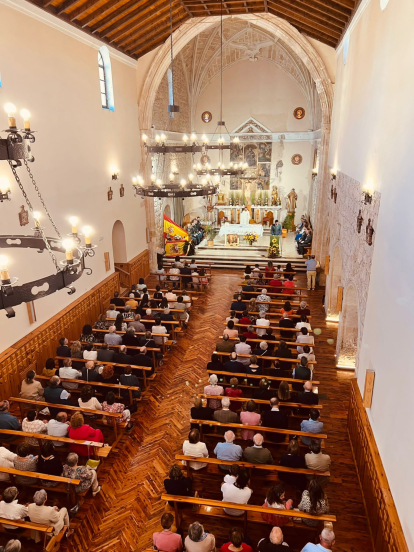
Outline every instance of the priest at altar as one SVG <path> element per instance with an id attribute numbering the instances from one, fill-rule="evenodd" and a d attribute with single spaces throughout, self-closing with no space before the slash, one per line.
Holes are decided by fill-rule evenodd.
<path id="1" fill-rule="evenodd" d="M 243 225 L 248 225 L 250 222 L 250 214 L 249 210 L 245 207 L 243 207 L 243 209 L 240 215 L 240 224 Z"/>

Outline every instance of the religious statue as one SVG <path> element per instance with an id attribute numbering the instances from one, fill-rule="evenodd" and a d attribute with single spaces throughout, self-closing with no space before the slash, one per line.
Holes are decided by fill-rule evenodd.
<path id="1" fill-rule="evenodd" d="M 19 213 L 19 218 L 20 226 L 24 226 L 28 224 L 29 222 L 29 218 L 27 209 L 26 211 L 23 205 L 21 206 L 21 210 Z"/>
<path id="2" fill-rule="evenodd" d="M 371 224 L 371 220 L 369 217 L 368 222 L 368 223 L 366 227 L 366 240 L 367 244 L 371 246 L 372 244 L 374 230 L 372 225 Z"/>
<path id="3" fill-rule="evenodd" d="M 361 233 L 362 224 L 364 219 L 363 218 L 361 214 L 361 210 L 360 209 L 357 218 L 357 232 L 360 233 Z"/>
<path id="4" fill-rule="evenodd" d="M 218 193 L 218 197 L 217 204 L 220 205 L 225 205 L 225 197 L 224 193 Z"/>
<path id="5" fill-rule="evenodd" d="M 278 204 L 278 195 L 277 188 L 276 186 L 272 189 L 271 200 L 271 205 L 273 206 L 277 206 Z"/>
<path id="6" fill-rule="evenodd" d="M 244 225 L 248 225 L 250 222 L 250 213 L 247 208 L 244 207 L 240 215 L 240 224 Z"/>
<path id="7" fill-rule="evenodd" d="M 257 206 L 261 206 L 262 202 L 261 196 L 260 196 L 256 198 L 256 204 Z"/>
<path id="8" fill-rule="evenodd" d="M 337 190 L 335 186 L 333 193 L 333 197 L 335 205 L 337 201 Z"/>
<path id="9" fill-rule="evenodd" d="M 110 187 L 107 193 L 108 199 L 108 201 L 112 200 L 113 194 L 112 188 Z"/>
<path id="10" fill-rule="evenodd" d="M 294 188 L 293 187 L 291 191 L 286 197 L 286 206 L 288 213 L 292 214 L 295 212 L 296 206 L 296 202 L 298 198 Z"/>
<path id="11" fill-rule="evenodd" d="M 124 195 L 125 189 L 123 184 L 121 182 L 120 189 L 120 196 L 121 198 L 125 196 Z"/>
<path id="12" fill-rule="evenodd" d="M 240 202 L 240 200 L 239 196 L 236 196 L 235 203 L 236 206 L 239 206 Z"/>
<path id="13" fill-rule="evenodd" d="M 331 199 L 333 199 L 334 195 L 334 187 L 332 183 L 331 186 L 331 191 L 330 196 L 331 194 Z"/>

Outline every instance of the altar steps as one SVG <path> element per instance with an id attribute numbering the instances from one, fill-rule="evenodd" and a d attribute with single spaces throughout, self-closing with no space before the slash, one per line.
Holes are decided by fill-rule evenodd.
<path id="1" fill-rule="evenodd" d="M 227 250 L 226 253 L 217 253 L 220 249 L 215 246 L 212 248 L 197 248 L 196 255 L 186 258 L 193 259 L 198 263 L 214 263 L 214 269 L 226 269 L 243 270 L 246 264 L 254 265 L 256 263 L 263 263 L 269 260 L 267 256 L 265 247 L 262 255 L 257 250 L 256 246 L 255 251 L 250 251 L 246 248 L 239 247 L 230 251 L 229 248 L 221 248 Z M 291 262 L 294 265 L 297 272 L 307 272 L 304 263 L 307 259 L 297 258 L 281 257 L 272 260 L 275 265 L 281 265 L 282 269 L 285 268 L 287 262 Z M 230 255 L 237 253 L 237 256 L 234 257 Z M 247 249 L 248 255 L 244 249 Z M 210 254 L 207 250 L 210 249 Z"/>

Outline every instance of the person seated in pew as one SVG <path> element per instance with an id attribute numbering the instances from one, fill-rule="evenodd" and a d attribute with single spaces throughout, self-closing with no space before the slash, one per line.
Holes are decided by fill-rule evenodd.
<path id="1" fill-rule="evenodd" d="M 85 347 L 83 353 L 83 358 L 86 360 L 91 360 L 93 361 L 97 360 L 97 351 L 92 343 L 88 343 Z"/>
<path id="2" fill-rule="evenodd" d="M 215 410 L 214 415 L 214 420 L 223 424 L 228 423 L 239 423 L 239 417 L 237 413 L 230 410 L 230 399 L 227 397 L 223 397 L 221 400 L 221 404 L 222 408 Z M 225 427 L 219 427 L 218 429 L 219 433 L 224 434 L 227 428 Z"/>
<path id="3" fill-rule="evenodd" d="M 300 450 L 298 442 L 296 439 L 290 439 L 287 450 L 285 454 L 283 454 L 278 465 L 285 467 L 297 469 L 306 469 L 306 462 L 304 456 L 300 455 Z M 285 483 L 294 487 L 302 491 L 306 488 L 307 484 L 306 474 L 299 474 L 283 472 L 278 472 L 278 478 Z"/>
<path id="4" fill-rule="evenodd" d="M 22 545 L 19 539 L 11 539 L 6 543 L 5 547 L 0 547 L 0 552 L 21 552 L 22 548 Z"/>
<path id="5" fill-rule="evenodd" d="M 242 314 L 242 317 L 238 320 L 234 319 L 232 320 L 236 323 L 239 323 L 245 325 L 250 325 L 251 323 L 250 319 L 248 315 L 248 311 L 246 310 L 244 310 Z M 226 319 L 226 323 L 228 320 L 229 319 Z M 234 312 L 233 310 L 232 312 Z"/>
<path id="6" fill-rule="evenodd" d="M 123 312 L 122 313 L 123 319 L 128 323 L 129 321 L 134 319 L 134 314 L 133 307 L 131 303 L 131 298 L 126 304 Z M 138 307 L 138 303 L 134 298 L 133 303 L 137 305 Z"/>
<path id="7" fill-rule="evenodd" d="M 114 293 L 114 297 L 110 300 L 110 304 L 116 306 L 120 306 L 120 307 L 124 306 L 124 300 L 118 295 L 120 295 L 118 291 L 115 291 Z"/>
<path id="8" fill-rule="evenodd" d="M 228 333 L 224 333 L 222 341 L 217 343 L 216 346 L 216 351 L 219 352 L 228 352 L 232 353 L 234 351 L 235 343 L 237 342 L 229 340 L 229 336 Z"/>
<path id="9" fill-rule="evenodd" d="M 153 295 L 153 299 L 157 301 L 157 305 L 159 306 L 163 297 L 163 292 L 161 291 L 161 287 L 158 283 L 156 286 L 156 290 Z"/>
<path id="10" fill-rule="evenodd" d="M 307 305 L 306 301 L 301 301 L 299 309 L 297 309 L 296 314 L 300 316 L 304 315 L 308 317 L 309 317 L 311 313 L 310 310 L 307 306 Z"/>
<path id="11" fill-rule="evenodd" d="M 143 316 L 142 317 L 143 324 L 145 325 L 147 331 L 149 331 L 152 325 L 152 322 L 154 319 L 154 315 L 151 310 L 152 309 L 147 308 L 145 312 L 145 315 Z M 147 322 L 147 321 L 151 321 L 151 322 Z"/>
<path id="12" fill-rule="evenodd" d="M 16 450 L 17 456 L 13 461 L 13 465 L 14 469 L 23 471 L 37 472 L 37 464 L 38 456 L 32 456 L 30 446 L 27 442 L 23 442 L 18 445 Z M 36 478 L 31 477 L 27 476 L 18 475 L 14 477 L 17 485 L 32 485 L 37 482 Z"/>
<path id="13" fill-rule="evenodd" d="M 294 294 L 295 290 L 295 284 L 293 280 L 293 275 L 286 275 L 286 278 L 283 283 L 283 289 L 282 293 L 286 295 L 290 295 Z"/>
<path id="14" fill-rule="evenodd" d="M 66 337 L 62 337 L 59 341 L 59 345 L 56 350 L 56 356 L 61 357 L 65 357 L 70 358 L 71 356 L 71 351 L 68 345 L 69 341 Z M 63 361 L 59 359 L 59 366 L 63 366 Z"/>
<path id="15" fill-rule="evenodd" d="M 182 470 L 178 464 L 174 464 L 170 467 L 168 478 L 164 480 L 164 487 L 167 494 L 179 496 L 185 496 L 192 497 L 194 494 L 192 488 L 192 478 L 188 477 L 185 477 Z M 187 506 L 186 503 L 178 503 L 178 508 Z M 174 502 L 169 502 L 169 506 L 174 506 Z"/>
<path id="16" fill-rule="evenodd" d="M 269 284 L 271 294 L 272 293 L 280 293 L 284 284 L 278 275 L 274 275 L 270 281 Z"/>
<path id="17" fill-rule="evenodd" d="M 109 318 L 116 318 L 118 314 L 118 312 L 116 309 L 116 305 L 114 304 L 110 304 L 109 308 L 106 312 L 106 317 Z M 123 301 L 122 302 L 123 304 Z"/>
<path id="18" fill-rule="evenodd" d="M 259 337 L 263 336 L 266 332 L 267 329 L 270 325 L 270 320 L 266 318 L 266 314 L 264 311 L 260 310 L 259 315 L 256 321 L 256 326 L 260 326 L 260 328 L 256 328 L 256 333 L 258 337 Z"/>
<path id="19" fill-rule="evenodd" d="M 102 410 L 102 406 L 100 402 L 94 396 L 94 390 L 91 385 L 86 385 L 82 387 L 80 397 L 78 400 L 79 407 L 83 410 L 85 409 L 90 410 Z M 100 416 L 96 414 L 90 414 L 86 412 L 83 414 L 89 419 L 95 419 Z"/>
<path id="20" fill-rule="evenodd" d="M 122 335 L 122 344 L 128 347 L 138 347 L 140 343 L 139 337 L 135 335 L 135 331 L 134 327 L 128 327 L 125 334 Z M 132 349 L 127 349 L 127 354 L 130 354 L 132 357 L 135 353 L 136 352 Z"/>
<path id="21" fill-rule="evenodd" d="M 247 462 L 255 464 L 273 464 L 273 459 L 271 454 L 268 449 L 263 447 L 264 437 L 260 433 L 256 433 L 253 437 L 253 446 L 245 449 L 243 453 L 243 459 Z"/>
<path id="22" fill-rule="evenodd" d="M 319 421 L 320 413 L 318 409 L 312 408 L 309 412 L 309 419 L 301 421 L 301 431 L 309 433 L 313 433 L 318 434 L 323 433 L 323 429 L 324 425 L 323 423 Z M 310 447 L 311 441 L 311 437 L 302 436 L 301 439 L 302 443 Z M 314 439 L 318 441 L 320 439 Z"/>
<path id="23" fill-rule="evenodd" d="M 132 369 L 130 365 L 124 367 L 124 373 L 119 376 L 120 384 L 125 386 L 136 387 L 140 388 L 140 385 L 138 377 L 132 374 Z M 129 394 L 128 390 L 121 389 L 121 395 L 124 400 L 129 400 Z M 141 397 L 141 389 L 131 391 L 133 399 Z"/>
<path id="24" fill-rule="evenodd" d="M 298 506 L 298 510 L 314 515 L 322 515 L 329 512 L 329 506 L 328 499 L 319 483 L 315 480 L 311 480 L 309 484 L 308 490 L 304 490 L 302 494 L 301 500 Z M 319 522 L 315 520 L 303 518 L 302 520 L 305 525 L 312 526 L 318 526 Z"/>
<path id="25" fill-rule="evenodd" d="M 9 413 L 9 401 L 4 400 L 0 402 L 0 430 L 13 430 L 18 431 L 21 429 L 19 420 L 14 416 Z M 2 435 L 2 441 L 14 440 L 12 439 L 16 438 L 12 435 Z"/>
<path id="26" fill-rule="evenodd" d="M 237 355 L 251 355 L 252 351 L 250 345 L 246 343 L 246 338 L 243 334 L 239 338 L 239 342 L 236 342 L 234 349 Z M 246 367 L 249 363 L 249 358 L 240 357 L 240 362 Z"/>
<path id="27" fill-rule="evenodd" d="M 180 287 L 180 276 L 179 278 L 180 272 L 180 268 L 177 263 L 174 263 L 172 267 L 170 268 L 168 273 L 169 277 L 169 279 L 172 283 L 173 284 L 173 288 Z"/>
<path id="28" fill-rule="evenodd" d="M 270 304 L 259 304 L 258 307 L 259 313 L 264 313 L 268 312 L 270 308 L 271 298 L 271 297 L 267 295 L 267 289 L 263 288 L 260 295 L 259 296 L 258 294 L 257 301 L 261 303 L 265 302 Z"/>
<path id="29" fill-rule="evenodd" d="M 271 382 L 265 378 L 262 378 L 259 382 L 259 387 L 258 389 L 254 389 L 253 394 L 253 399 L 262 400 L 268 400 L 277 394 L 277 391 L 275 390 L 270 389 Z"/>
<path id="30" fill-rule="evenodd" d="M 157 347 L 152 337 L 152 332 L 147 330 L 145 334 L 145 336 L 140 336 L 140 343 L 141 347 L 151 348 L 157 348 Z M 151 351 L 147 351 L 146 355 L 152 357 Z"/>
<path id="31" fill-rule="evenodd" d="M 310 446 L 310 452 L 305 455 L 305 460 L 307 468 L 312 470 L 324 472 L 330 470 L 331 462 L 330 456 L 321 452 L 321 444 L 319 439 L 312 439 Z M 317 480 L 321 485 L 325 485 L 329 482 L 330 478 L 329 476 L 318 476 Z M 307 479 L 310 480 L 314 479 L 314 475 L 306 475 Z"/>
<path id="32" fill-rule="evenodd" d="M 61 381 L 58 376 L 54 376 L 49 380 L 49 384 L 44 390 L 44 398 L 45 402 L 60 405 L 71 405 L 69 400 L 71 396 L 69 392 L 61 387 Z M 49 408 L 51 416 L 56 416 L 59 410 L 56 408 Z"/>
<path id="33" fill-rule="evenodd" d="M 122 403 L 116 402 L 115 394 L 111 391 L 109 391 L 106 396 L 106 400 L 102 403 L 102 408 L 104 412 L 118 413 L 122 413 L 122 418 L 117 418 L 116 423 L 120 424 L 126 422 L 128 422 L 126 430 L 128 432 L 132 431 L 135 424 L 132 423 L 130 419 L 131 414 L 130 410 L 125 408 L 125 407 Z M 102 421 L 106 424 L 112 424 L 112 420 L 110 417 L 104 416 Z"/>
<path id="34" fill-rule="evenodd" d="M 67 413 L 62 411 L 57 414 L 55 419 L 51 418 L 47 424 L 47 431 L 48 435 L 59 437 L 67 437 L 68 432 L 70 423 L 68 422 L 68 418 Z M 60 447 L 65 446 L 65 442 L 56 441 L 52 441 L 55 447 Z"/>
<path id="35" fill-rule="evenodd" d="M 242 397 L 243 393 L 241 389 L 238 386 L 239 383 L 237 378 L 233 376 L 230 380 L 230 387 L 226 387 L 225 390 L 225 395 L 228 397 L 234 397 L 239 398 L 237 397 Z M 230 404 L 230 410 L 234 411 L 238 411 L 241 404 L 236 401 L 231 401 Z"/>
<path id="36" fill-rule="evenodd" d="M 293 355 L 291 349 L 287 345 L 285 341 L 281 340 L 278 349 L 274 352 L 274 356 L 278 358 L 285 359 L 292 359 Z M 290 374 L 292 367 L 292 363 L 279 360 L 278 363 L 278 371 L 283 378 L 285 372 L 290 378 Z"/>
<path id="37" fill-rule="evenodd" d="M 77 359 L 84 359 L 82 347 L 82 345 L 80 341 L 76 341 L 72 342 L 71 350 L 72 368 L 76 370 L 81 371 L 84 365 L 84 363 L 76 360 Z M 65 361 L 63 361 L 63 368 L 65 365 Z"/>
<path id="38" fill-rule="evenodd" d="M 199 397 L 195 397 L 194 401 L 194 405 L 191 409 L 191 415 L 190 413 L 192 419 L 205 420 L 214 420 L 214 410 L 207 406 L 203 407 L 202 399 Z"/>
<path id="39" fill-rule="evenodd" d="M 253 400 L 249 400 L 246 405 L 246 410 L 240 413 L 240 422 L 244 425 L 261 425 L 261 415 L 257 411 L 257 404 Z M 241 436 L 243 440 L 252 440 L 254 436 L 254 430 L 246 429 L 241 429 Z"/>
<path id="40" fill-rule="evenodd" d="M 37 411 L 34 409 L 29 409 L 26 416 L 22 422 L 22 431 L 29 433 L 47 434 L 47 420 L 39 420 L 37 417 Z M 39 447 L 39 442 L 37 438 L 32 438 L 26 437 L 26 442 L 33 447 Z"/>
<path id="41" fill-rule="evenodd" d="M 276 341 L 276 337 L 273 334 L 273 330 L 271 327 L 267 327 L 266 329 L 266 333 L 262 335 L 262 339 L 265 341 Z M 272 346 L 273 348 L 273 345 Z"/>
<path id="42" fill-rule="evenodd" d="M 95 362 L 93 361 L 88 361 L 84 366 L 82 369 L 82 380 L 84 380 L 90 382 L 99 382 L 100 380 L 99 374 L 97 370 L 95 368 Z M 46 401 L 49 402 L 51 401 Z"/>
<path id="43" fill-rule="evenodd" d="M 127 327 L 127 323 L 124 321 L 123 314 L 119 312 L 116 317 L 115 324 L 114 322 L 115 330 L 118 332 L 122 331 L 126 331 Z"/>
<path id="44" fill-rule="evenodd" d="M 211 361 L 207 363 L 207 371 L 221 372 L 224 371 L 224 366 L 220 360 L 219 356 L 218 355 L 213 353 L 211 357 Z M 217 351 L 217 346 L 216 349 Z"/>
<path id="45" fill-rule="evenodd" d="M 234 328 L 234 322 L 231 320 L 230 319 L 227 323 L 227 327 L 225 329 L 223 333 L 223 335 L 228 335 L 230 339 L 231 338 L 237 338 L 238 336 L 238 330 Z"/>
<path id="46" fill-rule="evenodd" d="M 82 332 L 79 339 L 80 342 L 85 343 L 83 342 L 89 343 L 93 343 L 95 339 L 94 335 L 93 334 L 92 326 L 88 324 L 87 324 L 83 326 Z"/>
<path id="47" fill-rule="evenodd" d="M 268 345 L 265 341 L 261 341 L 258 345 L 253 354 L 257 357 L 268 356 Z"/>
<path id="48" fill-rule="evenodd" d="M 281 338 L 289 340 L 293 339 L 295 335 L 294 332 L 292 332 L 284 331 L 283 328 L 289 329 L 293 329 L 295 326 L 295 322 L 288 317 L 290 316 L 286 313 L 284 313 L 279 321 L 279 327 L 281 328 L 280 333 Z"/>
<path id="49" fill-rule="evenodd" d="M 271 278 L 273 277 L 276 270 L 273 265 L 273 262 L 268 260 L 267 267 L 265 270 L 265 277 L 267 278 Z"/>
<path id="50" fill-rule="evenodd" d="M 313 371 L 308 365 L 308 361 L 306 357 L 302 357 L 299 365 L 296 365 L 292 373 L 292 377 L 295 379 L 306 380 L 312 380 L 313 375 Z M 303 385 L 300 383 L 293 383 L 292 388 L 296 391 L 301 392 Z"/>
<path id="51" fill-rule="evenodd" d="M 287 300 L 284 304 L 284 305 L 280 310 L 281 315 L 284 315 L 282 314 L 287 313 L 288 317 L 291 317 L 293 314 L 293 309 L 290 302 L 288 301 Z"/>
<path id="52" fill-rule="evenodd" d="M 300 359 L 304 357 L 306 358 L 308 362 L 311 361 L 315 361 L 316 359 L 315 355 L 312 351 L 311 353 L 311 348 L 307 345 L 306 344 L 303 348 L 303 353 L 299 354 L 298 354 L 297 358 Z"/>
<path id="53" fill-rule="evenodd" d="M 279 402 L 290 402 L 292 401 L 290 392 L 289 385 L 286 381 L 281 381 L 277 390 L 276 394 L 277 398 L 278 396 Z"/>
<path id="54" fill-rule="evenodd" d="M 271 508 L 275 509 L 288 510 L 292 509 L 293 503 L 293 499 L 286 500 L 284 487 L 282 483 L 277 483 L 271 487 L 267 493 L 265 501 L 263 507 Z M 274 514 L 262 513 L 261 515 L 264 520 L 273 525 L 278 527 L 286 525 L 291 519 L 287 516 L 278 516 Z"/>
<path id="55" fill-rule="evenodd" d="M 245 292 L 254 292 L 255 291 L 253 286 L 252 283 L 253 283 L 251 279 L 247 279 L 246 284 L 242 287 L 242 291 Z M 243 296 L 244 301 L 245 300 L 249 300 L 250 298 L 251 297 L 246 293 Z"/>
<path id="56" fill-rule="evenodd" d="M 43 388 L 40 382 L 35 380 L 36 374 L 35 370 L 31 370 L 27 372 L 25 379 L 22 382 L 21 386 L 20 397 L 25 399 L 32 400 L 43 400 L 43 396 L 44 392 Z"/>
<path id="57" fill-rule="evenodd" d="M 63 367 L 59 368 L 59 375 L 61 378 L 74 379 L 82 379 L 82 372 L 77 370 L 72 367 L 72 359 L 65 359 Z M 62 387 L 66 389 L 72 390 L 78 388 L 78 384 L 73 382 L 62 382 Z"/>
<path id="58" fill-rule="evenodd" d="M 173 315 L 171 314 L 170 310 L 167 306 L 164 310 L 160 317 L 160 318 L 162 322 L 169 321 L 173 321 L 175 320 Z"/>
<path id="59" fill-rule="evenodd" d="M 38 458 L 37 467 L 37 471 L 40 473 L 49 475 L 54 476 L 61 476 L 63 469 L 63 465 L 61 461 L 58 457 L 54 455 L 54 449 L 53 442 L 49 440 L 43 440 L 42 443 L 40 453 Z M 43 479 L 39 481 L 43 485 L 47 487 L 54 487 L 60 484 L 56 481 L 44 480 Z"/>
<path id="60" fill-rule="evenodd" d="M 138 298 L 140 297 L 140 293 L 137 289 L 137 284 L 132 284 L 131 289 L 129 295 L 129 297 L 132 293 L 134 296 L 134 298 Z"/>
<path id="61" fill-rule="evenodd" d="M 258 552 L 286 552 L 286 550 L 289 545 L 284 541 L 284 537 L 282 531 L 279 527 L 273 527 L 270 533 L 269 538 L 265 538 L 261 539 L 258 543 Z"/>
<path id="62" fill-rule="evenodd" d="M 146 286 L 144 278 L 139 278 L 138 284 L 136 285 L 136 289 L 140 291 L 146 288 Z"/>
<path id="63" fill-rule="evenodd" d="M 249 479 L 249 474 L 247 470 L 243 468 L 241 468 L 238 476 L 234 484 L 223 482 L 221 488 L 223 496 L 223 502 L 231 502 L 237 504 L 247 504 L 253 492 L 253 490 L 248 487 Z M 236 509 L 227 508 L 223 508 L 224 512 L 229 515 L 237 517 L 244 515 L 245 511 Z M 223 467 L 227 468 L 230 466 L 225 466 Z"/>
<path id="64" fill-rule="evenodd" d="M 242 295 L 238 294 L 235 294 L 233 301 L 230 308 L 231 310 L 243 312 L 245 309 L 244 303 L 242 301 Z"/>
<path id="65" fill-rule="evenodd" d="M 326 528 L 321 531 L 320 538 L 320 544 L 314 544 L 310 542 L 308 543 L 302 548 L 301 552 L 318 552 L 326 550 L 332 550 L 335 543 L 335 533 L 330 529 Z"/>
<path id="66" fill-rule="evenodd" d="M 97 354 L 97 360 L 103 362 L 112 362 L 113 360 L 114 355 L 114 351 L 110 349 L 107 343 L 103 343 L 101 347 L 98 349 Z"/>
<path id="67" fill-rule="evenodd" d="M 191 284 L 192 280 L 191 276 L 192 272 L 191 268 L 189 267 L 186 261 L 185 260 L 182 268 L 180 268 L 180 274 L 185 277 L 181 278 L 182 283 L 182 287 L 185 288 Z"/>
<path id="68" fill-rule="evenodd" d="M 0 467 L 5 468 L 13 468 L 13 462 L 17 455 L 8 449 L 4 447 L 0 446 Z M 0 482 L 10 482 L 10 478 L 8 473 L 4 473 L 0 472 Z"/>
<path id="69" fill-rule="evenodd" d="M 283 271 L 285 277 L 287 278 L 289 275 L 289 273 L 294 272 L 294 268 L 290 262 L 289 261 L 286 265 L 284 270 Z M 291 274 L 292 278 L 294 275 L 295 274 Z"/>
<path id="70" fill-rule="evenodd" d="M 75 487 L 75 493 L 82 493 L 91 488 L 93 498 L 102 490 L 98 483 L 97 472 L 85 465 L 79 466 L 78 465 L 79 458 L 77 453 L 72 452 L 67 455 L 66 463 L 63 468 L 62 476 L 72 479 L 80 479 L 80 484 Z M 70 445 L 80 447 L 83 445 Z M 92 441 L 98 441 L 94 437 Z M 99 429 L 95 431 L 101 433 Z M 76 413 L 73 415 L 80 414 L 82 413 Z M 83 439 L 85 437 L 79 437 Z"/>
<path id="71" fill-rule="evenodd" d="M 112 361 L 115 364 L 132 364 L 132 359 L 133 357 L 131 355 L 127 354 L 127 350 L 126 345 L 121 345 L 117 351 L 115 348 L 115 352 Z M 119 371 L 122 372 L 122 368 L 119 368 Z M 92 380 L 95 381 L 100 381 L 98 380 Z"/>
<path id="72" fill-rule="evenodd" d="M 134 328 L 134 329 L 136 333 L 141 332 L 146 332 L 144 324 L 142 324 L 141 320 L 141 316 L 138 314 L 136 314 L 133 321 L 128 322 L 128 328 Z"/>
<path id="73" fill-rule="evenodd" d="M 301 321 L 296 323 L 296 328 L 298 329 L 302 329 L 300 328 L 304 327 L 308 329 L 308 331 L 312 329 L 311 326 L 311 325 L 308 321 L 307 317 L 305 315 L 301 315 Z"/>
<path id="74" fill-rule="evenodd" d="M 174 309 L 176 304 L 177 299 L 177 295 L 173 292 L 171 288 L 169 288 L 165 294 L 165 298 L 166 298 L 168 302 L 168 306 L 170 309 Z"/>
<path id="75" fill-rule="evenodd" d="M 215 537 L 210 533 L 204 531 L 204 527 L 198 522 L 193 522 L 189 527 L 188 531 L 188 535 L 184 541 L 186 552 L 216 552 L 215 541 Z"/>
<path id="76" fill-rule="evenodd" d="M 100 382 L 108 384 L 117 384 L 118 382 L 118 378 L 117 374 L 114 373 L 114 367 L 111 365 L 105 365 L 99 370 Z"/>
<path id="77" fill-rule="evenodd" d="M 131 309 L 135 310 L 138 306 L 138 302 L 135 298 L 135 294 L 134 293 L 130 293 L 129 295 L 129 299 L 125 302 L 125 306 L 123 314 L 125 319 L 126 318 L 130 318 L 131 320 L 132 316 Z M 129 314 L 126 317 L 125 314 Z M 126 308 L 129 307 L 129 309 Z"/>
<path id="78" fill-rule="evenodd" d="M 222 386 L 217 385 L 218 381 L 217 375 L 213 374 L 209 376 L 209 385 L 204 387 L 204 394 L 212 396 L 224 396 L 224 390 Z M 217 410 L 221 405 L 221 400 L 217 399 L 209 398 L 208 401 L 208 406 L 214 410 Z"/>
<path id="79" fill-rule="evenodd" d="M 250 326 L 248 326 L 246 331 L 242 334 L 247 338 L 245 339 L 256 339 L 258 338 L 257 334 L 254 330 L 254 328 L 251 324 Z"/>
<path id="80" fill-rule="evenodd" d="M 108 331 L 109 332 L 105 334 L 104 338 L 104 342 L 108 344 L 109 345 L 119 345 L 122 343 L 122 339 L 121 335 L 114 333 L 116 332 L 116 328 L 114 325 L 109 327 Z"/>
<path id="81" fill-rule="evenodd" d="M 170 513 L 164 513 L 161 518 L 162 531 L 153 533 L 153 544 L 156 550 L 164 552 L 183 552 L 183 544 L 181 535 L 179 533 L 175 533 L 171 531 L 174 521 L 174 516 Z"/>
<path id="82" fill-rule="evenodd" d="M 279 410 L 279 399 L 276 397 L 272 397 L 270 400 L 270 410 L 263 412 L 262 417 L 262 426 L 270 428 L 288 430 L 288 418 L 285 412 Z M 285 440 L 285 434 L 280 434 L 268 432 L 267 437 L 269 441 L 276 442 L 281 442 Z"/>
<path id="83" fill-rule="evenodd" d="M 247 375 L 262 375 L 262 369 L 258 364 L 257 362 L 258 360 L 256 355 L 251 355 L 249 365 L 247 366 L 245 370 Z M 252 386 L 256 385 L 257 381 L 253 378 L 248 378 L 248 385 Z"/>
<path id="84" fill-rule="evenodd" d="M 184 441 L 183 446 L 183 455 L 188 456 L 201 457 L 208 458 L 209 456 L 208 450 L 206 444 L 200 441 L 200 433 L 198 429 L 191 429 L 189 433 L 188 439 Z M 198 462 L 189 462 L 189 467 L 197 471 L 207 466 L 209 464 Z M 187 462 L 183 460 L 182 462 L 185 466 Z"/>
<path id="85" fill-rule="evenodd" d="M 218 442 L 214 450 L 214 453 L 218 459 L 235 462 L 239 461 L 242 457 L 243 452 L 241 447 L 233 443 L 236 437 L 234 431 L 229 430 L 224 433 L 225 442 Z M 227 472 L 229 471 L 229 465 L 219 465 L 219 467 L 222 471 Z"/>
<path id="86" fill-rule="evenodd" d="M 18 521 L 24 521 L 28 514 L 28 507 L 18 503 L 19 490 L 13 486 L 5 489 L 2 494 L 2 499 L 0 503 L 0 517 L 6 519 Z M 2 524 L 7 533 L 17 535 L 24 532 L 24 528 L 18 528 L 18 527 L 6 524 Z"/>
<path id="87" fill-rule="evenodd" d="M 168 332 L 166 327 L 162 325 L 160 316 L 156 316 L 155 319 L 155 325 L 152 326 L 152 334 L 156 334 L 158 335 L 153 335 L 153 339 L 154 341 L 156 346 L 160 346 L 167 341 L 167 337 L 162 337 L 162 334 L 167 334 Z"/>
<path id="88" fill-rule="evenodd" d="M 84 417 L 81 411 L 75 411 L 70 420 L 70 425 L 68 433 L 68 437 L 75 440 L 86 440 L 95 442 L 104 443 L 104 438 L 100 429 L 95 429 L 84 422 Z M 74 443 L 70 443 L 70 450 L 84 457 L 89 457 L 91 452 L 88 446 Z M 101 406 L 100 410 L 102 410 Z"/>
<path id="89" fill-rule="evenodd" d="M 142 366 L 151 368 L 151 371 L 146 372 L 147 375 L 151 375 L 154 373 L 154 369 L 152 357 L 147 354 L 150 353 L 144 345 L 139 350 L 138 354 L 134 355 L 130 363 L 133 366 Z M 142 370 L 140 375 L 143 375 Z"/>
<path id="90" fill-rule="evenodd" d="M 45 366 L 41 374 L 50 378 L 55 375 L 56 371 L 56 367 L 55 360 L 52 358 L 48 358 L 46 361 Z"/>
<path id="91" fill-rule="evenodd" d="M 318 405 L 318 395 L 317 393 L 313 393 L 313 386 L 311 381 L 306 381 L 303 385 L 303 387 L 304 391 L 298 394 L 296 400 L 296 402 L 304 404 L 313 405 Z"/>
<path id="92" fill-rule="evenodd" d="M 226 325 L 229 320 L 234 320 L 232 321 L 236 324 L 239 323 L 239 317 L 240 315 L 233 310 L 230 311 L 230 316 L 226 317 L 225 321 L 226 323 Z"/>
<path id="93" fill-rule="evenodd" d="M 314 345 L 314 337 L 310 335 L 309 334 L 308 330 L 306 327 L 302 327 L 299 334 L 297 335 L 296 342 L 302 344 L 306 344 L 310 346 L 311 352 L 313 352 L 313 350 L 311 346 Z M 297 350 L 298 354 L 304 353 L 303 349 L 303 345 L 298 345 Z"/>
<path id="94" fill-rule="evenodd" d="M 230 354 L 229 359 L 226 363 L 225 361 L 224 367 L 226 372 L 237 373 L 245 373 L 246 369 L 246 368 L 242 362 L 238 359 L 237 353 L 233 352 L 231 353 Z M 228 380 L 228 375 L 227 378 Z"/>
<path id="95" fill-rule="evenodd" d="M 244 542 L 245 538 L 242 531 L 237 528 L 231 528 L 229 535 L 230 542 L 224 543 L 220 549 L 220 552 L 253 552 L 253 548 L 248 544 Z"/>

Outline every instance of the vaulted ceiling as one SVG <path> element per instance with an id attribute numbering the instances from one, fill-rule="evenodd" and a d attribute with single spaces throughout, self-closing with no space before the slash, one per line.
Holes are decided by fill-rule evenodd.
<path id="1" fill-rule="evenodd" d="M 170 0 L 30 0 L 30 2 L 133 58 L 137 59 L 163 43 L 170 35 Z M 286 20 L 303 33 L 333 47 L 337 46 L 355 8 L 356 0 L 225 0 L 223 4 L 223 15 L 236 15 L 250 13 L 271 13 Z M 220 0 L 172 0 L 172 11 L 173 31 L 190 18 L 220 15 L 221 7 Z"/>

